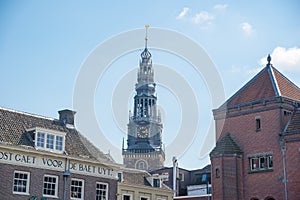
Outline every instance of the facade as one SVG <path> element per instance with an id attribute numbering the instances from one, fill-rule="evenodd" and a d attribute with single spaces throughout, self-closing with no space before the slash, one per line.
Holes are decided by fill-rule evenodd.
<path id="1" fill-rule="evenodd" d="M 210 165 L 208 165 L 202 169 L 188 170 L 181 168 L 176 167 L 176 175 L 174 177 L 174 167 L 166 167 L 149 172 L 153 175 L 158 175 L 165 178 L 162 179 L 164 184 L 173 189 L 175 189 L 175 195 L 174 199 L 208 199 L 211 195 L 211 169 Z M 176 177 L 175 188 L 174 185 L 174 178 Z"/>
<path id="2" fill-rule="evenodd" d="M 223 199 L 276 200 L 288 199 L 293 200 L 300 199 L 300 172 L 297 167 L 300 162 L 300 91 L 298 87 L 289 80 L 275 68 L 271 65 L 271 57 L 268 55 L 268 63 L 259 73 L 229 99 L 220 107 L 213 111 L 216 127 L 216 137 L 217 141 L 216 146 L 210 154 L 212 169 L 212 189 L 213 199 Z"/>
<path id="3" fill-rule="evenodd" d="M 120 165 L 116 164 L 109 156 L 104 154 L 94 146 L 82 135 L 74 128 L 74 118 L 75 112 L 68 110 L 59 111 L 59 119 L 55 119 L 8 109 L 0 108 L 0 175 L 1 179 L 0 184 L 0 199 L 12 199 L 16 200 L 33 199 L 70 199 L 74 200 L 85 199 L 116 199 L 117 189 L 117 176 Z"/>
<path id="4" fill-rule="evenodd" d="M 173 200 L 173 190 L 166 186 L 162 181 L 162 177 L 158 176 L 154 176 L 145 171 L 134 169 L 124 169 L 122 173 L 122 177 L 120 177 L 120 182 L 118 182 L 118 200 Z"/>
<path id="5" fill-rule="evenodd" d="M 136 94 L 134 97 L 134 106 L 133 113 L 130 112 L 129 117 L 127 140 L 127 148 L 125 148 L 123 142 L 123 149 L 122 153 L 125 167 L 145 170 L 154 170 L 163 167 L 165 159 L 165 156 L 162 143 L 162 130 L 163 126 L 161 122 L 161 117 L 157 107 L 157 98 L 155 94 L 155 89 L 156 85 L 154 81 L 154 73 L 152 63 L 151 54 L 147 48 L 147 36 L 146 39 L 146 45 L 144 50 L 141 55 L 141 59 L 137 77 L 137 82 L 135 86 Z"/>

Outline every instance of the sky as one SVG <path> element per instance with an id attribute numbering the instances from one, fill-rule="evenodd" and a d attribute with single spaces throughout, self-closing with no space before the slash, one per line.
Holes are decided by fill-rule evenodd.
<path id="1" fill-rule="evenodd" d="M 1 107 L 8 108 L 49 117 L 58 118 L 57 111 L 67 108 L 76 110 L 76 127 L 101 150 L 106 153 L 110 152 L 112 156 L 117 162 L 122 163 L 121 152 L 123 137 L 126 141 L 126 125 L 128 121 L 128 110 L 133 108 L 134 87 L 140 54 L 144 47 L 144 25 L 150 24 L 148 46 L 152 55 L 157 85 L 158 102 L 163 118 L 163 140 L 166 150 L 166 165 L 171 166 L 170 161 L 174 155 L 178 157 L 179 166 L 188 169 L 202 168 L 209 163 L 208 153 L 213 147 L 213 140 L 207 140 L 207 136 L 214 135 L 210 128 L 213 124 L 212 109 L 219 107 L 213 101 L 214 96 L 208 80 L 210 78 L 222 83 L 220 91 L 224 92 L 225 100 L 231 96 L 265 66 L 267 54 L 271 54 L 273 66 L 297 85 L 300 86 L 300 4 L 297 0 L 277 1 L 206 1 L 202 0 L 180 1 L 49 1 L 12 1 L 0 1 L 0 73 Z M 159 38 L 156 34 L 160 29 L 165 33 L 171 31 L 196 43 L 200 49 L 204 50 L 203 56 L 215 65 L 209 69 L 201 65 L 202 70 L 211 70 L 211 74 L 198 73 L 190 61 L 173 52 L 173 49 L 163 49 L 158 45 L 166 40 L 176 48 L 181 48 L 181 43 L 172 37 Z M 107 65 L 102 76 L 98 74 L 103 65 L 89 71 L 96 76 L 96 81 L 90 90 L 91 106 L 82 93 L 78 93 L 78 87 L 83 70 L 94 54 L 101 58 L 96 52 L 111 55 L 124 47 L 124 50 Z M 137 36 L 117 43 L 119 36 L 124 36 L 129 32 L 133 33 Z M 91 107 L 91 113 L 87 113 L 77 105 L 76 101 Z M 96 123 L 96 129 L 86 128 L 87 123 Z M 125 49 L 138 42 L 139 48 Z M 191 49 L 187 54 L 193 56 L 198 51 Z M 82 82 L 90 83 L 92 79 L 87 78 Z M 182 125 L 188 121 L 192 126 Z M 189 93 L 185 93 L 185 87 L 189 89 Z M 178 151 L 172 149 L 176 146 Z M 95 116 L 96 121 L 91 120 Z M 85 122 L 79 120 L 85 118 Z"/>

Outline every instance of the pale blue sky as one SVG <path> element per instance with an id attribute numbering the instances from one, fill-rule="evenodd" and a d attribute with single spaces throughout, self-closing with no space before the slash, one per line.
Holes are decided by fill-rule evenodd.
<path id="1" fill-rule="evenodd" d="M 227 99 L 255 74 L 264 65 L 261 61 L 268 53 L 272 54 L 272 61 L 275 67 L 298 85 L 300 84 L 300 2 L 294 1 L 195 1 L 121 1 L 0 1 L 0 78 L 1 99 L 0 106 L 56 118 L 58 117 L 57 111 L 64 108 L 72 108 L 74 85 L 82 64 L 92 51 L 100 44 L 113 36 L 126 31 L 143 27 L 147 23 L 152 27 L 174 30 L 191 38 L 204 48 L 214 63 L 222 78 Z M 202 167 L 208 162 L 197 158 L 196 152 L 202 137 L 198 137 L 187 152 L 179 160 L 181 167 L 192 168 Z M 171 139 L 175 137 L 171 132 L 178 128 L 178 119 L 170 117 L 175 113 L 168 113 L 169 107 L 164 114 L 168 122 L 165 126 L 165 140 Z M 169 65 L 182 62 L 163 52 L 153 51 L 153 62 L 165 63 Z M 135 52 L 117 61 L 114 65 L 122 65 L 137 66 L 140 52 Z M 202 79 L 197 86 L 197 81 L 189 80 L 196 93 L 207 92 Z M 158 94 L 159 102 L 167 107 L 165 98 L 174 98 L 162 88 Z M 100 116 L 101 108 L 100 90 L 95 97 L 97 104 L 95 113 Z M 211 107 L 199 118 L 212 118 Z M 120 134 L 114 138 L 110 138 L 116 144 L 121 144 L 122 138 Z M 103 129 L 107 132 L 114 129 L 115 124 L 112 123 Z M 101 150 L 101 141 L 93 141 L 98 146 Z M 93 133 L 86 133 L 87 137 L 91 139 Z M 131 99 L 125 99 L 130 108 Z M 151 27 L 149 45 L 151 49 Z M 119 163 L 121 158 L 115 158 Z M 143 40 L 142 36 L 136 40 Z M 81 130 L 84 135 L 86 130 Z M 110 95 L 106 101 L 110 101 Z M 131 89 L 134 89 L 134 82 Z"/>

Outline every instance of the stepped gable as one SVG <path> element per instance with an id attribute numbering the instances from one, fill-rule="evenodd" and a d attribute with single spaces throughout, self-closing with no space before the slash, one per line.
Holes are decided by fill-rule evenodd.
<path id="1" fill-rule="evenodd" d="M 28 130 L 37 127 L 66 133 L 65 148 L 65 154 L 75 157 L 86 158 L 97 161 L 115 164 L 115 161 L 106 155 L 97 148 L 89 141 L 78 131 L 73 127 L 75 126 L 68 127 L 60 120 L 19 111 L 3 108 L 0 107 L 0 143 L 7 145 L 39 151 L 45 151 L 40 149 L 36 150 L 32 141 L 28 133 Z"/>
<path id="2" fill-rule="evenodd" d="M 233 138 L 230 133 L 228 133 L 216 143 L 216 147 L 214 148 L 210 154 L 210 157 L 216 157 L 224 155 L 242 155 L 243 152 L 239 145 L 237 144 Z"/>
<path id="3" fill-rule="evenodd" d="M 298 101 L 300 101 L 300 89 L 293 83 L 282 74 L 275 68 L 273 66 L 270 62 L 272 57 L 268 56 L 268 63 L 265 68 L 264 68 L 246 84 L 231 97 L 227 101 L 222 107 L 226 106 L 230 107 L 259 100 L 268 99 L 281 96 Z"/>

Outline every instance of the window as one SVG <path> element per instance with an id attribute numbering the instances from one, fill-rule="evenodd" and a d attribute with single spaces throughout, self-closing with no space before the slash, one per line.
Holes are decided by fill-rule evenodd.
<path id="1" fill-rule="evenodd" d="M 62 151 L 63 149 L 63 137 L 61 136 L 56 136 L 56 150 Z"/>
<path id="2" fill-rule="evenodd" d="M 207 174 L 203 174 L 202 177 L 202 181 L 203 183 L 207 182 Z"/>
<path id="3" fill-rule="evenodd" d="M 220 178 L 220 168 L 218 166 L 215 170 L 215 176 L 216 178 Z"/>
<path id="4" fill-rule="evenodd" d="M 118 174 L 118 182 L 122 182 L 123 180 L 123 175 L 120 171 Z"/>
<path id="5" fill-rule="evenodd" d="M 153 179 L 153 187 L 159 188 L 160 186 L 160 179 Z"/>
<path id="6" fill-rule="evenodd" d="M 52 197 L 57 197 L 58 183 L 58 177 L 56 176 L 46 175 L 44 176 L 43 191 L 43 196 Z"/>
<path id="7" fill-rule="evenodd" d="M 29 188 L 30 174 L 29 172 L 15 171 L 14 174 L 13 191 L 13 193 L 22 194 L 29 194 Z"/>
<path id="8" fill-rule="evenodd" d="M 46 148 L 50 149 L 54 149 L 54 135 L 50 134 L 47 134 Z"/>
<path id="9" fill-rule="evenodd" d="M 250 171 L 262 171 L 270 169 L 273 169 L 273 160 L 272 155 L 257 155 L 257 156 L 249 158 L 250 164 Z"/>
<path id="10" fill-rule="evenodd" d="M 267 167 L 268 169 L 272 169 L 273 167 L 273 159 L 271 155 L 267 157 Z"/>
<path id="11" fill-rule="evenodd" d="M 180 173 L 179 174 L 179 180 L 184 181 L 184 174 Z"/>
<path id="12" fill-rule="evenodd" d="M 71 182 L 71 199 L 84 199 L 84 181 L 79 179 L 72 179 Z"/>
<path id="13" fill-rule="evenodd" d="M 260 117 L 256 117 L 256 131 L 260 131 L 261 129 L 261 121 Z"/>
<path id="14" fill-rule="evenodd" d="M 140 197 L 140 200 L 149 200 L 149 197 Z"/>
<path id="15" fill-rule="evenodd" d="M 57 131 L 40 128 L 38 128 L 40 127 L 28 130 L 27 129 L 28 132 L 32 131 L 36 131 L 35 132 L 33 136 L 33 139 L 36 147 L 41 148 L 45 150 L 48 150 L 57 152 L 61 153 L 64 151 L 65 143 L 65 137 L 66 133 Z"/>
<path id="16" fill-rule="evenodd" d="M 44 148 L 44 144 L 45 134 L 40 132 L 39 133 L 38 131 L 37 136 L 36 146 Z"/>
<path id="17" fill-rule="evenodd" d="M 108 184 L 104 183 L 97 183 L 96 186 L 96 200 L 107 200 L 108 198 Z"/>
<path id="18" fill-rule="evenodd" d="M 131 197 L 131 195 L 123 194 L 122 199 L 123 200 L 132 200 Z"/>
<path id="19" fill-rule="evenodd" d="M 147 169 L 147 165 L 145 161 L 144 160 L 140 160 L 136 162 L 136 168 L 142 170 L 146 170 Z"/>

